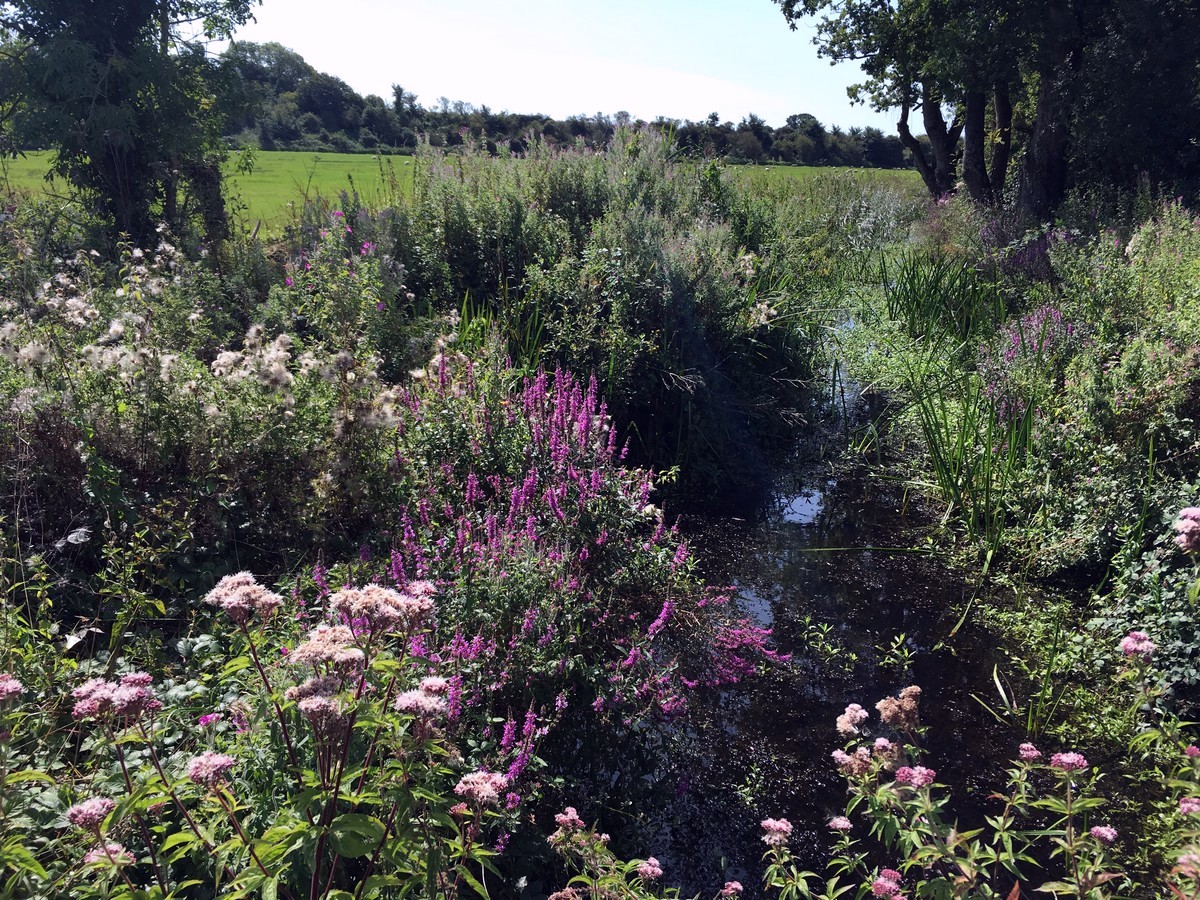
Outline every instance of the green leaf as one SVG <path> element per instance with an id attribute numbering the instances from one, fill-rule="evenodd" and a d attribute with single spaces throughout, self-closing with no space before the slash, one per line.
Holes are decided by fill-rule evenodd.
<path id="1" fill-rule="evenodd" d="M 380 844 L 385 832 L 385 826 L 378 818 L 362 814 L 347 813 L 338 817 L 331 823 L 329 831 L 330 843 L 334 851 L 347 858 L 355 858 L 368 855 Z"/>

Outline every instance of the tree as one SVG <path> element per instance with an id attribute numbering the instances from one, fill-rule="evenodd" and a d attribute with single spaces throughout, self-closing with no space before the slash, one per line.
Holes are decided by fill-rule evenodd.
<path id="1" fill-rule="evenodd" d="M 1109 177 L 1126 180 L 1138 169 L 1154 166 L 1165 177 L 1183 177 L 1200 164 L 1189 151 L 1187 124 L 1197 123 L 1200 89 L 1200 5 L 1190 0 L 951 0 L 775 0 L 792 28 L 803 16 L 819 16 L 817 43 L 823 56 L 860 63 L 867 78 L 851 90 L 851 97 L 880 109 L 899 109 L 898 132 L 933 196 L 953 192 L 960 176 L 973 199 L 994 204 L 1004 192 L 1020 128 L 1013 123 L 1024 120 L 1024 150 L 1017 194 L 1019 210 L 1027 217 L 1045 218 L 1062 199 L 1074 173 L 1107 171 Z M 929 148 L 911 131 L 910 114 L 920 111 Z M 1103 166 L 1096 166 L 1098 143 L 1108 148 Z"/>
<path id="2" fill-rule="evenodd" d="M 202 43 L 190 36 L 195 32 L 209 39 L 227 37 L 250 17 L 255 0 L 18 0 L 0 6 L 0 26 L 6 39 L 2 105 L 16 145 L 52 146 L 56 151 L 54 172 L 68 180 L 92 207 L 107 215 L 118 230 L 140 240 L 148 234 L 156 211 L 175 225 L 182 213 L 177 203 L 181 182 L 197 197 L 211 237 L 224 235 L 224 215 L 215 150 L 218 145 L 220 117 L 215 100 L 219 70 L 209 62 Z"/>

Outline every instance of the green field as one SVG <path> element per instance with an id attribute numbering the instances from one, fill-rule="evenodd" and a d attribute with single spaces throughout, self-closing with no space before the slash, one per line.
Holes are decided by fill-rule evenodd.
<path id="1" fill-rule="evenodd" d="M 413 157 L 290 151 L 260 151 L 255 153 L 252 171 L 248 174 L 236 174 L 236 154 L 227 162 L 227 190 L 231 211 L 248 231 L 259 227 L 268 233 L 280 231 L 303 205 L 304 198 L 335 197 L 340 191 L 354 188 L 368 204 L 375 205 L 388 200 L 397 192 L 411 195 L 414 173 Z M 24 192 L 43 192 L 52 196 L 66 196 L 66 185 L 60 180 L 46 182 L 45 176 L 50 164 L 50 153 L 42 150 L 5 162 L 1 184 L 12 190 Z M 866 177 L 892 182 L 909 183 L 918 177 L 914 170 L 837 169 L 821 167 L 769 165 L 743 167 L 750 177 L 775 182 L 804 180 L 834 172 L 852 171 Z"/>
<path id="2" fill-rule="evenodd" d="M 413 158 L 405 156 L 379 156 L 363 154 L 318 154 L 307 152 L 256 152 L 251 174 L 238 175 L 235 170 L 236 156 L 232 156 L 227 166 L 227 192 L 232 212 L 251 230 L 260 222 L 268 230 L 276 230 L 286 224 L 305 198 L 334 197 L 341 191 L 354 188 L 368 203 L 386 199 L 396 190 L 409 194 L 413 181 Z M 66 185 L 60 180 L 46 181 L 45 176 L 50 164 L 50 152 L 32 152 L 21 158 L 7 161 L 4 168 L 3 184 L 14 191 L 43 192 L 52 196 L 66 196 Z"/>

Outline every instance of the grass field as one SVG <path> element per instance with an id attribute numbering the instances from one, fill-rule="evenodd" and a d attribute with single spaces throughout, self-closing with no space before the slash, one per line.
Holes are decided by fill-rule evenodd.
<path id="1" fill-rule="evenodd" d="M 302 207 L 305 198 L 334 197 L 342 190 L 355 189 L 368 204 L 375 205 L 389 199 L 397 192 L 411 194 L 414 175 L 413 157 L 286 151 L 260 151 L 255 153 L 252 171 L 248 174 L 236 174 L 236 154 L 227 163 L 227 192 L 231 210 L 248 231 L 260 226 L 267 233 L 280 231 Z M 45 176 L 50 164 L 50 152 L 43 151 L 5 162 L 0 185 L 21 192 L 40 192 L 66 198 L 66 186 L 61 180 L 46 182 Z M 770 165 L 744 167 L 749 177 L 766 179 L 772 182 L 791 180 L 798 181 L 839 171 L 854 171 L 866 177 L 908 183 L 919 176 L 912 170 L 835 169 L 820 167 Z"/>

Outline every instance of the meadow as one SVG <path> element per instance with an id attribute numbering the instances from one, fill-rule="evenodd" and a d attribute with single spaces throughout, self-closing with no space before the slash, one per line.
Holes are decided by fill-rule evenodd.
<path id="1" fill-rule="evenodd" d="M 247 158 L 235 152 L 225 164 L 227 202 L 232 215 L 248 231 L 260 226 L 264 234 L 279 234 L 286 225 L 295 224 L 306 202 L 321 197 L 335 199 L 343 190 L 357 191 L 364 202 L 377 207 L 393 202 L 400 196 L 411 196 L 415 180 L 414 157 L 401 155 L 387 156 L 346 153 L 313 153 L 293 151 L 255 151 Z M 3 163 L 3 183 L 9 191 L 39 193 L 60 197 L 67 193 L 61 181 L 45 181 L 52 159 L 47 151 L 32 151 Z M 902 185 L 913 185 L 917 176 L 913 170 L 844 170 L 818 167 L 776 166 L 736 166 L 749 177 L 771 185 L 789 180 L 806 180 L 836 171 L 857 172 L 864 178 Z M 239 171 L 239 165 L 249 165 L 249 171 Z"/>
<path id="2" fill-rule="evenodd" d="M 655 131 L 621 131 L 605 154 L 534 145 L 521 160 L 425 150 L 381 177 L 379 160 L 263 153 L 239 184 L 269 226 L 214 247 L 185 232 L 100 253 L 84 218 L 46 214 L 63 201 L 15 197 L 0 226 L 0 897 L 111 898 L 676 897 L 683 882 L 705 896 L 1014 898 L 1041 893 L 1086 898 L 1200 896 L 1200 756 L 1193 724 L 1200 681 L 1200 448 L 1193 426 L 1200 412 L 1200 223 L 1181 202 L 1145 198 L 1129 216 L 1105 219 L 1085 208 L 1071 223 L 1030 233 L 959 198 L 930 202 L 910 174 L 739 169 L 685 160 Z M 1001 664 L 970 714 L 1003 722 L 1012 745 L 987 749 L 988 770 L 958 797 L 937 772 L 982 749 L 929 740 L 932 695 L 912 681 L 936 650 L 900 638 L 863 651 L 868 665 L 897 674 L 885 697 L 863 697 L 826 724 L 825 767 L 769 794 L 752 767 L 727 801 L 753 812 L 753 859 L 714 858 L 705 871 L 674 871 L 645 815 L 704 765 L 703 712 L 771 694 L 785 669 L 819 695 L 837 674 L 839 618 L 809 623 L 802 651 L 788 659 L 736 589 L 709 582 L 679 513 L 752 515 L 803 440 L 837 449 L 835 466 L 899 484 L 924 523 L 911 548 L 955 564 L 969 582 L 1002 584 L 935 613 L 938 644 L 951 647 L 967 618 L 993 638 Z M 828 827 L 802 833 L 763 797 L 828 810 Z M 36 159 L 9 170 L 36 183 Z"/>

